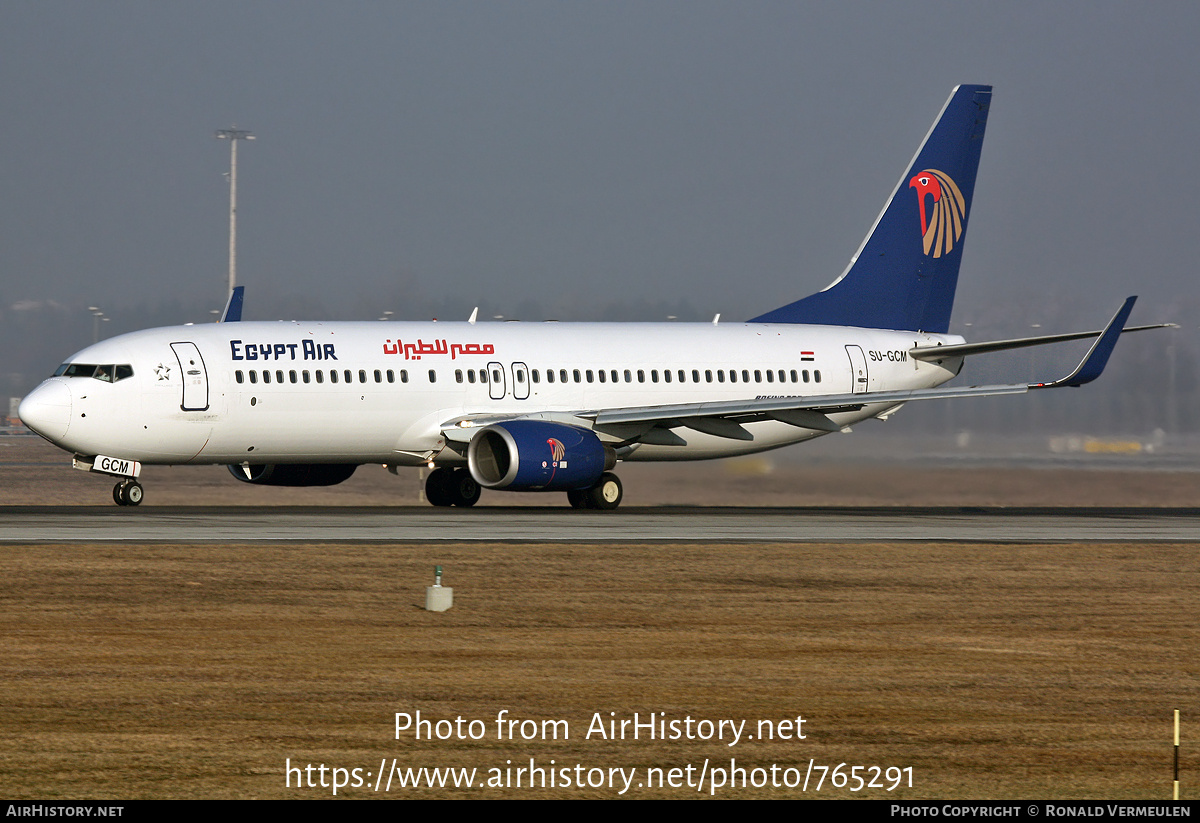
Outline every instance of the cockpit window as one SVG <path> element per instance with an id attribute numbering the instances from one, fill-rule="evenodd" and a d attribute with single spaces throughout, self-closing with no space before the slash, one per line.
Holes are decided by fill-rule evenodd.
<path id="1" fill-rule="evenodd" d="M 77 377 L 90 377 L 107 382 L 116 382 L 133 376 L 132 366 L 128 364 L 98 364 L 64 363 L 55 371 L 54 376 Z"/>

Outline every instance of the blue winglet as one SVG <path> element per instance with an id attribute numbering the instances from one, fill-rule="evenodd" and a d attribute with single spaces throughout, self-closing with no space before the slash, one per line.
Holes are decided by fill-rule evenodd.
<path id="1" fill-rule="evenodd" d="M 1123 330 L 1137 297 L 1129 296 L 1091 348 L 1081 363 L 1070 375 L 1052 383 L 1029 384 L 1029 389 L 1053 388 L 1067 386 L 1077 387 L 1093 381 L 1102 373 L 1113 350 Z"/>
<path id="2" fill-rule="evenodd" d="M 243 302 L 244 286 L 237 286 L 232 291 L 226 306 L 218 322 L 235 322 L 241 320 Z"/>

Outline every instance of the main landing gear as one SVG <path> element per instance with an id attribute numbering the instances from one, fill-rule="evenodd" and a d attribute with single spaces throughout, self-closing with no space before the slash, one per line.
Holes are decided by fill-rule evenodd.
<path id="1" fill-rule="evenodd" d="M 477 502 L 481 494 L 481 488 L 467 469 L 461 469 L 435 468 L 426 479 L 425 492 L 427 500 L 434 506 L 446 507 L 450 506 L 471 507 Z"/>
<path id="2" fill-rule="evenodd" d="M 587 489 L 568 491 L 568 499 L 573 508 L 580 509 L 607 510 L 615 510 L 619 505 L 623 495 L 622 485 L 618 477 L 610 472 L 604 472 L 597 484 Z"/>
<path id="3" fill-rule="evenodd" d="M 144 494 L 143 486 L 135 480 L 130 479 L 119 482 L 113 487 L 113 498 L 115 503 L 119 506 L 137 506 L 142 502 Z"/>
<path id="4" fill-rule="evenodd" d="M 440 507 L 471 507 L 478 501 L 482 489 L 466 468 L 436 468 L 426 477 L 425 494 L 429 504 Z M 615 510 L 619 505 L 623 496 L 622 484 L 618 477 L 610 472 L 605 472 L 593 487 L 568 491 L 567 496 L 572 507 L 578 509 L 603 510 Z M 114 498 L 118 492 L 114 489 Z"/>

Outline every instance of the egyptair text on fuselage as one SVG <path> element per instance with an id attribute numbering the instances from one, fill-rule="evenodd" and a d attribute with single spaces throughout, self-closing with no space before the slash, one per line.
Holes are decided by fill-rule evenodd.
<path id="1" fill-rule="evenodd" d="M 231 359 L 237 361 L 246 360 L 250 361 L 259 360 L 337 360 L 334 343 L 319 344 L 311 340 L 303 340 L 298 343 L 290 343 L 244 344 L 241 339 L 230 340 Z"/>

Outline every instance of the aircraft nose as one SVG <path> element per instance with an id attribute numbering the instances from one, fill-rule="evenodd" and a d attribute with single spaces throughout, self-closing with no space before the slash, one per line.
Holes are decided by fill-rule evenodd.
<path id="1" fill-rule="evenodd" d="M 18 408 L 18 416 L 25 425 L 38 434 L 53 442 L 60 440 L 66 435 L 70 422 L 72 398 L 70 389 L 61 379 L 52 379 L 40 385 L 23 398 Z"/>

